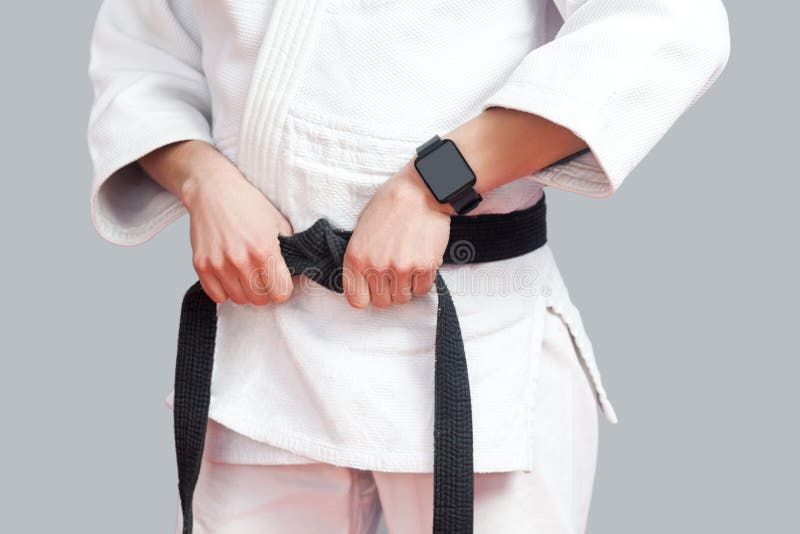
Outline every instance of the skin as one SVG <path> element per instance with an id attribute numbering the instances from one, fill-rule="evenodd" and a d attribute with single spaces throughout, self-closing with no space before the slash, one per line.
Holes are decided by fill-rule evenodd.
<path id="1" fill-rule="evenodd" d="M 250 183 L 231 162 L 209 144 L 201 141 L 183 141 L 163 147 L 141 158 L 138 162 L 150 176 L 181 200 L 189 212 L 193 262 L 203 288 L 212 300 L 219 303 L 229 299 L 239 304 L 251 303 L 257 305 L 283 302 L 290 297 L 294 283 L 280 253 L 278 234 L 290 235 L 293 229 L 287 219 Z M 449 235 L 451 207 L 435 201 L 410 162 L 379 187 L 360 214 L 344 258 L 344 286 L 346 299 L 353 307 L 364 308 L 371 305 L 382 308 L 408 302 L 413 296 L 427 293 L 442 262 Z M 585 143 L 572 132 L 543 118 L 519 111 L 492 107 L 443 137 L 454 141 L 476 174 L 476 189 L 481 193 L 537 171 L 586 147 Z"/>

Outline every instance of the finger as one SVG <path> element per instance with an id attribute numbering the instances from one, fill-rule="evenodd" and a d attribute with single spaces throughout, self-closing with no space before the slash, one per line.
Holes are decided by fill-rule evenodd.
<path id="1" fill-rule="evenodd" d="M 410 301 L 412 297 L 412 275 L 413 271 L 405 269 L 407 270 L 397 270 L 393 271 L 391 281 L 391 299 L 394 304 L 404 304 Z"/>
<path id="2" fill-rule="evenodd" d="M 436 274 L 436 271 L 426 270 L 415 273 L 412 278 L 412 282 L 411 286 L 413 295 L 418 296 L 423 296 L 429 292 L 434 282 Z"/>
<path id="3" fill-rule="evenodd" d="M 385 308 L 391 305 L 392 301 L 391 292 L 391 273 L 387 271 L 373 271 L 367 273 L 366 277 L 369 285 L 370 295 L 370 303 L 379 308 Z"/>
<path id="4" fill-rule="evenodd" d="M 213 302 L 221 303 L 227 300 L 228 296 L 219 280 L 213 274 L 206 274 L 200 277 L 200 282 L 204 291 Z"/>
<path id="5" fill-rule="evenodd" d="M 233 302 L 240 304 L 245 304 L 249 302 L 238 278 L 238 271 L 232 266 L 226 268 L 223 272 L 217 273 L 217 277 L 222 284 L 225 291 Z"/>
<path id="6" fill-rule="evenodd" d="M 348 266 L 344 268 L 342 281 L 345 296 L 348 302 L 352 307 L 360 309 L 366 308 L 369 304 L 370 300 L 370 292 L 368 282 L 362 273 Z"/>
<path id="7" fill-rule="evenodd" d="M 271 301 L 268 289 L 268 279 L 263 267 L 254 267 L 246 271 L 240 271 L 238 278 L 246 297 L 248 301 L 258 306 L 262 306 L 267 304 Z"/>
<path id="8" fill-rule="evenodd" d="M 264 266 L 265 276 L 267 284 L 266 287 L 267 293 L 271 301 L 277 303 L 285 302 L 291 296 L 294 285 L 292 276 L 280 252 L 278 252 L 269 256 Z"/>

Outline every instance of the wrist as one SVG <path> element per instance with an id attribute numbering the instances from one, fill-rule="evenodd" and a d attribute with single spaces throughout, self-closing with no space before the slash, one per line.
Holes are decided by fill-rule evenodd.
<path id="1" fill-rule="evenodd" d="M 445 203 L 439 203 L 425 184 L 423 180 L 414 167 L 411 161 L 389 180 L 389 188 L 390 194 L 395 202 L 401 205 L 407 205 L 418 206 L 424 209 L 449 215 L 452 215 L 454 212 L 451 206 Z"/>
<path id="2" fill-rule="evenodd" d="M 181 163 L 177 172 L 178 177 L 176 195 L 189 211 L 206 197 L 219 197 L 219 188 L 228 186 L 237 179 L 245 180 L 236 167 L 224 156 L 211 146 L 204 143 L 186 146 L 180 158 Z"/>
<path id="3" fill-rule="evenodd" d="M 446 210 L 450 213 L 464 215 L 475 209 L 482 202 L 482 197 L 475 188 L 478 181 L 474 171 L 455 142 L 447 137 L 443 139 L 436 135 L 417 148 L 417 157 L 413 162 L 413 166 L 421 180 L 437 202 L 447 206 Z"/>
<path id="4" fill-rule="evenodd" d="M 453 140 L 469 163 L 478 179 L 475 188 L 480 194 L 522 177 L 530 175 L 559 160 L 586 148 L 586 143 L 569 130 L 542 117 L 522 111 L 502 108 L 489 108 L 443 137 Z"/>
<path id="5" fill-rule="evenodd" d="M 463 124 L 442 137 L 454 142 L 476 176 L 475 190 L 480 193 L 484 193 L 493 187 L 486 185 L 495 183 L 498 178 L 498 171 L 503 167 L 498 161 L 497 151 L 494 145 L 494 141 L 485 121 L 479 116 Z"/>
<path id="6" fill-rule="evenodd" d="M 177 195 L 182 204 L 190 211 L 198 202 L 207 186 L 206 180 L 200 176 L 194 175 L 188 175 L 183 177 L 178 186 Z"/>

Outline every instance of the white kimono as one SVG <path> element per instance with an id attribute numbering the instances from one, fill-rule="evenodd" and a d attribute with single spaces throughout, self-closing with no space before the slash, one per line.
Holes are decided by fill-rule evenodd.
<path id="1" fill-rule="evenodd" d="M 635 3 L 600 0 L 105 0 L 93 36 L 90 76 L 96 92 L 88 134 L 95 175 L 91 196 L 93 220 L 103 238 L 124 245 L 140 244 L 186 212 L 180 202 L 144 173 L 135 160 L 155 149 L 178 140 L 199 139 L 214 144 L 301 231 L 323 216 L 340 228 L 353 228 L 357 215 L 378 186 L 414 156 L 414 148 L 436 133 L 443 134 L 489 107 L 500 106 L 537 114 L 566 127 L 585 140 L 592 152 L 488 192 L 477 212 L 507 212 L 536 203 L 545 184 L 597 197 L 610 195 L 681 114 L 712 84 L 726 64 L 729 50 L 727 17 L 719 0 L 643 0 Z M 435 294 L 384 310 L 353 310 L 342 297 L 309 285 L 283 304 L 263 307 L 220 304 L 210 417 L 234 432 L 301 457 L 374 471 L 432 471 L 433 378 Z M 544 313 L 555 313 L 568 325 L 600 406 L 610 420 L 615 421 L 588 338 L 561 279 L 548 246 L 521 257 L 487 265 L 446 266 L 442 273 L 453 294 L 464 337 L 472 389 L 475 472 L 530 470 L 537 413 L 534 406 Z"/>

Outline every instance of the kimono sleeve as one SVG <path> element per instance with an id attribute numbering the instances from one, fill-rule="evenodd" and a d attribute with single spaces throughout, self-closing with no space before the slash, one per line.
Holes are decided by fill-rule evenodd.
<path id="1" fill-rule="evenodd" d="M 727 15 L 720 0 L 644 0 L 633 2 L 606 0 L 554 0 L 549 13 L 561 24 L 552 40 L 528 54 L 496 93 L 486 101 L 483 108 L 504 107 L 533 113 L 568 128 L 585 141 L 591 150 L 576 157 L 553 165 L 533 175 L 533 179 L 545 184 L 590 196 L 601 197 L 611 195 L 634 168 L 664 135 L 671 126 L 715 81 L 727 63 L 730 47 Z"/>
<path id="2" fill-rule="evenodd" d="M 91 207 L 93 223 L 101 236 L 116 244 L 133 245 L 147 240 L 185 212 L 179 200 L 149 177 L 137 163 L 139 158 L 160 147 L 177 141 L 194 139 L 212 142 L 210 123 L 210 96 L 201 65 L 201 49 L 191 2 L 176 0 L 105 0 L 100 9 L 92 38 L 89 75 L 95 94 L 88 130 L 88 140 L 93 169 L 93 182 L 91 190 Z"/>

